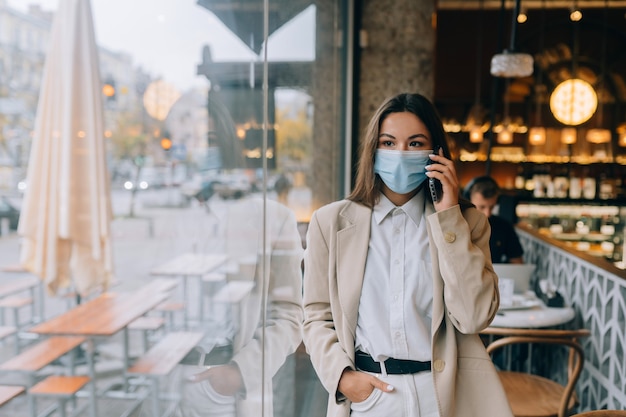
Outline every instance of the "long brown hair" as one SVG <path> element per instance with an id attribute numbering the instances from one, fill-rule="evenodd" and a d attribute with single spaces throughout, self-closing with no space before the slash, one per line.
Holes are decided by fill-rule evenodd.
<path id="1" fill-rule="evenodd" d="M 441 148 L 445 157 L 450 159 L 451 156 L 442 122 L 433 104 L 425 96 L 415 93 L 403 93 L 386 99 L 371 118 L 360 146 L 355 185 L 353 190 L 347 199 L 372 207 L 378 202 L 382 182 L 379 176 L 374 173 L 374 158 L 378 143 L 381 125 L 387 116 L 393 113 L 404 112 L 409 112 L 417 116 L 426 126 L 430 134 L 432 143 L 434 148 Z"/>

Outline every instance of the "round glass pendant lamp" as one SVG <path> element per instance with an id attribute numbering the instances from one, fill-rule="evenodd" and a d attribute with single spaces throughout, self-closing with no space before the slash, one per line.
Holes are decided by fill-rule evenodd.
<path id="1" fill-rule="evenodd" d="M 483 135 L 482 128 L 479 126 L 476 126 L 472 127 L 469 134 L 470 142 L 473 143 L 479 143 L 483 141 Z"/>
<path id="2" fill-rule="evenodd" d="M 505 125 L 499 133 L 498 131 L 497 139 L 497 143 L 500 144 L 505 145 L 512 144 L 513 142 L 513 133 L 511 129 L 508 125 Z"/>
<path id="3" fill-rule="evenodd" d="M 574 128 L 563 128 L 561 132 L 561 143 L 570 145 L 576 143 L 577 139 L 577 130 Z"/>
<path id="4" fill-rule="evenodd" d="M 538 145 L 542 145 L 546 143 L 546 129 L 543 127 L 532 127 L 529 131 L 529 144 L 537 146 Z"/>
<path id="5" fill-rule="evenodd" d="M 559 84 L 554 90 L 550 98 L 550 109 L 556 119 L 560 122 L 566 125 L 575 126 L 579 125 L 589 120 L 596 110 L 598 105 L 598 100 L 597 95 L 593 87 L 588 83 L 581 79 L 569 79 Z"/>

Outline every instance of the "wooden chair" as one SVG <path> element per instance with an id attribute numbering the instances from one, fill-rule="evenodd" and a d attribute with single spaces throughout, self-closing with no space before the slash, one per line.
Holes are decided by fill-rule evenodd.
<path id="1" fill-rule="evenodd" d="M 567 380 L 565 386 L 549 378 L 537 375 L 531 369 L 527 372 L 516 372 L 505 370 L 500 370 L 499 375 L 513 412 L 516 417 L 567 417 L 578 403 L 574 390 L 578 379 L 582 371 L 584 360 L 584 352 L 577 339 L 589 336 L 590 332 L 586 329 L 570 330 L 500 328 L 491 327 L 484 330 L 481 334 L 494 336 L 495 340 L 488 344 L 487 351 L 490 355 L 495 351 L 506 346 L 521 344 L 533 345 L 542 344 L 561 346 L 570 349 L 567 358 Z"/>
<path id="2" fill-rule="evenodd" d="M 595 410 L 593 411 L 588 411 L 576 414 L 571 417 L 626 417 L 626 410 Z"/>

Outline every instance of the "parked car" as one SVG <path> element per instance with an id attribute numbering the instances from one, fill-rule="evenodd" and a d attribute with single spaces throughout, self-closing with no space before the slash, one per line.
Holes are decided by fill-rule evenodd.
<path id="1" fill-rule="evenodd" d="M 160 170 L 155 169 L 151 167 L 146 167 L 140 171 L 138 179 L 132 178 L 124 182 L 124 189 L 131 190 L 135 188 L 139 190 L 154 189 L 159 189 L 165 187 L 165 174 Z"/>
<path id="2" fill-rule="evenodd" d="M 3 196 L 0 200 L 0 221 L 3 221 L 4 219 L 8 219 L 9 225 L 9 230 L 17 230 L 20 214 L 20 210 L 13 205 L 7 197 Z"/>
<path id="3" fill-rule="evenodd" d="M 188 202 L 195 198 L 201 201 L 207 201 L 212 195 L 216 194 L 223 199 L 238 199 L 256 190 L 253 183 L 245 172 L 239 171 L 230 172 L 226 173 L 222 172 L 219 173 L 213 170 L 196 174 L 189 180 L 180 185 L 179 190 L 182 195 Z"/>
<path id="4" fill-rule="evenodd" d="M 234 173 L 230 174 L 221 174 L 218 181 L 213 184 L 213 189 L 222 199 L 236 199 L 241 198 L 253 191 L 253 185 L 248 176 L 244 173 Z"/>

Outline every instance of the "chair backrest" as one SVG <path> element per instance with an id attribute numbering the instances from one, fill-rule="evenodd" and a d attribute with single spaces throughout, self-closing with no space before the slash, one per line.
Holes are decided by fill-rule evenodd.
<path id="1" fill-rule="evenodd" d="M 592 411 L 588 411 L 573 415 L 572 417 L 626 417 L 626 410 L 596 410 Z"/>
<path id="2" fill-rule="evenodd" d="M 569 352 L 567 364 L 567 382 L 560 403 L 558 416 L 568 416 L 568 407 L 577 382 L 581 374 L 584 362 L 584 351 L 578 340 L 583 337 L 587 337 L 591 334 L 588 329 L 566 330 L 537 329 L 500 328 L 490 327 L 481 332 L 481 334 L 499 337 L 487 345 L 487 352 L 490 354 L 503 347 L 515 344 L 546 344 L 563 346 L 569 348 Z"/>

